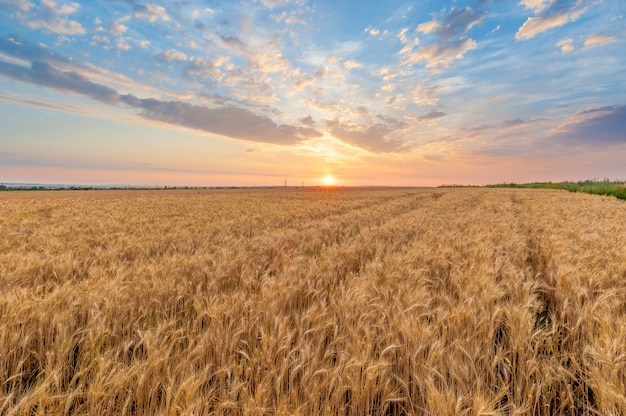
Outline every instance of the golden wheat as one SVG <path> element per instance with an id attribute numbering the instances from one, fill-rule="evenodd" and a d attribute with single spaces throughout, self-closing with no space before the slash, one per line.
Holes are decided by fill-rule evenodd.
<path id="1" fill-rule="evenodd" d="M 345 415 L 595 415 L 626 415 L 626 204 L 612 198 L 556 191 L 507 189 L 334 189 L 268 190 L 12 192 L 0 193 L 0 415 L 86 414 Z"/>

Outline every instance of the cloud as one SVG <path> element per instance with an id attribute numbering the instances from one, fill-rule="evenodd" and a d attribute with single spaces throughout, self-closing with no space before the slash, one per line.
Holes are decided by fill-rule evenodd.
<path id="1" fill-rule="evenodd" d="M 606 45 L 617 41 L 616 37 L 607 35 L 601 33 L 597 33 L 588 37 L 584 42 L 584 49 L 589 49 Z M 571 38 L 560 40 L 555 46 L 560 47 L 563 54 L 571 52 L 575 50 L 574 44 L 574 40 Z"/>
<path id="2" fill-rule="evenodd" d="M 376 36 L 380 34 L 380 30 L 377 29 L 371 26 L 368 26 L 364 31 L 370 35 L 372 36 Z"/>
<path id="3" fill-rule="evenodd" d="M 519 118 L 515 119 L 504 120 L 502 124 L 504 128 L 505 127 L 515 127 L 522 126 L 527 124 L 527 122 Z"/>
<path id="4" fill-rule="evenodd" d="M 486 124 L 482 124 L 482 125 L 475 127 L 465 129 L 463 130 L 467 130 L 471 132 L 479 132 L 496 128 L 495 126 Z"/>
<path id="5" fill-rule="evenodd" d="M 39 108 L 66 111 L 74 113 L 80 113 L 83 111 L 83 107 L 79 107 L 65 104 L 60 104 L 37 100 L 30 99 L 19 96 L 6 95 L 0 92 L 0 100 L 3 100 L 9 102 L 21 104 L 25 104 L 30 106 Z"/>
<path id="6" fill-rule="evenodd" d="M 122 38 L 118 38 L 116 41 L 115 46 L 116 50 L 122 51 L 126 51 L 130 49 L 130 47 Z"/>
<path id="7" fill-rule="evenodd" d="M 405 101 L 405 97 L 401 94 L 396 94 L 391 96 L 390 97 L 389 95 L 385 101 L 385 106 L 390 107 L 398 104 L 404 101 Z"/>
<path id="8" fill-rule="evenodd" d="M 0 74 L 19 81 L 35 84 L 56 89 L 65 92 L 73 92 L 78 94 L 87 96 L 97 101 L 109 104 L 117 104 L 119 101 L 117 91 L 106 86 L 94 83 L 78 73 L 61 71 L 46 62 L 38 61 L 32 62 L 31 66 L 27 67 L 6 62 L 0 61 Z"/>
<path id="9" fill-rule="evenodd" d="M 554 0 L 521 0 L 519 4 L 523 5 L 526 8 L 533 11 L 536 15 L 542 11 L 548 7 Z"/>
<path id="10" fill-rule="evenodd" d="M 324 111 L 333 112 L 341 111 L 342 109 L 339 105 L 335 103 L 329 104 L 325 104 L 320 101 L 316 99 L 310 99 L 306 101 L 306 105 L 308 106 L 312 106 Z"/>
<path id="11" fill-rule="evenodd" d="M 430 33 L 436 32 L 435 31 L 439 25 L 439 23 L 435 20 L 432 21 L 423 23 L 418 26 L 416 30 L 419 32 L 426 34 L 432 34 Z"/>
<path id="12" fill-rule="evenodd" d="M 321 66 L 314 72 L 313 77 L 319 79 L 324 79 L 327 75 L 329 72 L 329 68 L 326 66 Z"/>
<path id="13" fill-rule="evenodd" d="M 360 63 L 354 60 L 349 60 L 344 62 L 343 61 L 342 65 L 345 69 L 349 69 L 350 70 L 355 69 L 362 68 L 363 65 Z"/>
<path id="14" fill-rule="evenodd" d="M 390 134 L 399 129 L 406 127 L 405 123 L 399 122 L 394 119 L 386 119 L 382 122 L 371 125 L 368 127 L 362 126 L 348 125 L 336 119 L 334 120 L 325 120 L 325 129 L 329 131 L 331 135 L 345 143 L 355 146 L 374 153 L 397 153 L 409 150 L 409 146 L 404 142 L 396 138 L 389 137 Z"/>
<path id="15" fill-rule="evenodd" d="M 595 148 L 599 146 L 605 147 L 611 145 L 622 145 L 626 144 L 626 105 L 616 105 L 578 112 L 565 124 L 559 127 L 550 138 L 553 141 L 565 145 L 575 145 L 588 148 Z"/>
<path id="16" fill-rule="evenodd" d="M 292 90 L 287 94 L 290 95 L 294 95 L 308 86 L 312 85 L 315 83 L 315 79 L 313 77 L 305 76 L 300 76 L 295 79 L 293 85 Z"/>
<path id="17" fill-rule="evenodd" d="M 80 6 L 76 3 L 63 3 L 59 5 L 57 4 L 56 0 L 41 0 L 41 5 L 50 10 L 52 10 L 57 14 L 62 15 L 66 15 L 73 14 Z"/>
<path id="18" fill-rule="evenodd" d="M 310 115 L 301 119 L 300 118 L 300 123 L 307 126 L 311 127 L 315 125 L 315 122 L 311 116 Z"/>
<path id="19" fill-rule="evenodd" d="M 293 11 L 289 13 L 285 12 L 283 12 L 278 15 L 270 15 L 270 18 L 274 19 L 277 23 L 284 21 L 286 24 L 291 25 L 297 24 L 306 25 L 306 22 L 302 20 L 297 17 L 295 12 Z"/>
<path id="20" fill-rule="evenodd" d="M 170 19 L 164 7 L 149 3 L 145 5 L 134 4 L 135 16 L 136 18 L 149 21 L 151 23 L 153 23 L 159 19 L 163 21 L 169 21 Z"/>
<path id="21" fill-rule="evenodd" d="M 177 50 L 171 49 L 162 52 L 156 56 L 157 59 L 165 63 L 169 63 L 173 61 L 182 62 L 186 61 L 188 58 L 186 54 Z"/>
<path id="22" fill-rule="evenodd" d="M 233 92 L 235 96 L 246 101 L 251 101 L 257 103 L 271 103 L 279 100 L 272 85 L 271 79 L 263 76 L 250 76 L 241 81 Z"/>
<path id="23" fill-rule="evenodd" d="M 30 9 L 34 7 L 34 4 L 27 0 L 0 0 L 0 9 L 5 8 L 12 10 L 17 10 L 19 14 L 25 13 L 29 12 Z"/>
<path id="24" fill-rule="evenodd" d="M 475 49 L 477 44 L 473 39 L 467 38 L 463 38 L 452 42 L 442 43 L 434 43 L 420 48 L 418 52 L 414 53 L 402 62 L 405 64 L 411 64 L 425 62 L 427 68 L 440 69 L 446 68 L 456 60 L 461 60 L 467 51 Z"/>
<path id="25" fill-rule="evenodd" d="M 277 124 L 269 118 L 258 115 L 247 109 L 233 106 L 225 106 L 213 108 L 177 101 L 166 101 L 150 98 L 141 99 L 131 94 L 120 95 L 115 89 L 91 81 L 86 77 L 74 71 L 64 71 L 47 62 L 35 61 L 29 66 L 20 65 L 0 60 L 0 75 L 23 82 L 52 88 L 65 93 L 69 92 L 89 97 L 95 100 L 109 105 L 118 106 L 122 103 L 138 111 L 142 117 L 242 140 L 283 145 L 292 145 L 308 139 L 321 137 L 321 133 L 309 126 L 303 127 Z M 0 44 L 0 51 L 21 51 L 21 56 L 36 55 L 55 56 L 44 49 L 38 53 L 27 48 L 11 48 L 12 41 L 1 39 Z M 62 61 L 61 57 L 56 59 Z"/>
<path id="26" fill-rule="evenodd" d="M 92 37 L 92 44 L 97 44 L 102 46 L 106 46 L 110 43 L 110 39 L 107 36 L 103 35 L 96 35 Z"/>
<path id="27" fill-rule="evenodd" d="M 398 34 L 397 36 L 400 40 L 404 47 L 400 50 L 399 54 L 402 55 L 412 52 L 415 47 L 419 44 L 420 40 L 419 38 L 410 38 L 407 36 L 408 28 L 403 28 Z"/>
<path id="28" fill-rule="evenodd" d="M 392 68 L 388 66 L 384 66 L 382 67 L 376 71 L 372 72 L 372 75 L 380 77 L 386 82 L 390 81 L 400 76 L 400 73 L 392 70 Z"/>
<path id="29" fill-rule="evenodd" d="M 69 63 L 68 59 L 58 54 L 39 43 L 34 43 L 11 37 L 0 38 L 0 51 L 6 54 L 24 61 L 29 61 L 39 60 L 60 63 Z"/>
<path id="30" fill-rule="evenodd" d="M 540 33 L 575 21 L 589 9 L 582 0 L 549 0 L 545 1 L 537 0 L 529 0 L 520 2 L 535 13 L 535 17 L 529 17 L 524 24 L 520 27 L 515 36 L 516 40 L 525 40 L 530 39 Z"/>
<path id="31" fill-rule="evenodd" d="M 434 105 L 437 103 L 438 99 L 434 96 L 442 90 L 442 87 L 438 85 L 426 86 L 419 84 L 414 86 L 410 92 L 413 102 L 418 105 Z"/>
<path id="32" fill-rule="evenodd" d="M 406 37 L 404 30 L 399 36 L 402 42 L 407 45 L 402 49 L 401 53 L 408 53 L 402 62 L 403 65 L 420 63 L 424 62 L 427 68 L 438 70 L 446 68 L 456 60 L 463 59 L 466 52 L 475 48 L 477 44 L 474 40 L 466 36 L 467 32 L 476 25 L 484 22 L 484 13 L 476 11 L 469 7 L 453 7 L 447 15 L 439 21 L 435 19 L 431 21 L 420 24 L 416 30 L 421 33 L 435 37 L 435 42 L 420 47 L 416 52 L 410 53 L 417 42 L 414 40 L 412 45 Z"/>
<path id="33" fill-rule="evenodd" d="M 113 36 L 117 36 L 121 35 L 127 31 L 125 30 L 129 29 L 123 24 L 119 22 L 115 21 L 110 24 L 108 29 L 108 33 Z"/>
<path id="34" fill-rule="evenodd" d="M 84 63 L 73 59 L 70 59 L 57 53 L 40 43 L 35 43 L 22 39 L 16 39 L 11 37 L 5 38 L 0 37 L 0 54 L 4 54 L 11 57 L 10 62 L 17 63 L 24 68 L 28 68 L 32 62 L 44 62 L 56 68 L 56 70 L 71 71 L 75 72 L 85 78 L 94 77 L 105 83 L 111 83 L 132 90 L 140 89 L 145 90 L 143 85 L 139 85 L 131 79 L 121 74 L 112 72 L 88 63 Z M 94 43 L 93 38 L 91 43 Z"/>
<path id="35" fill-rule="evenodd" d="M 417 31 L 426 34 L 434 34 L 444 40 L 448 40 L 462 37 L 469 30 L 476 25 L 483 22 L 484 18 L 484 13 L 474 11 L 469 7 L 461 8 L 457 7 L 453 7 L 448 14 L 439 22 L 435 20 L 419 25 Z"/>
<path id="36" fill-rule="evenodd" d="M 215 14 L 215 10 L 214 10 L 210 8 L 206 7 L 202 10 L 197 9 L 192 12 L 192 20 L 196 20 L 201 14 L 211 14 L 211 15 Z"/>
<path id="37" fill-rule="evenodd" d="M 506 119 L 502 122 L 501 127 L 506 130 L 507 137 L 513 134 L 517 134 L 514 132 L 524 131 L 534 126 L 538 126 L 544 124 L 547 120 L 544 118 L 539 117 L 526 120 L 520 118 L 510 119 Z"/>
<path id="38" fill-rule="evenodd" d="M 237 37 L 233 36 L 220 36 L 220 39 L 225 47 L 233 51 L 234 52 L 239 53 L 244 55 L 248 55 L 247 49 L 248 45 Z"/>
<path id="39" fill-rule="evenodd" d="M 435 110 L 431 110 L 430 112 L 425 115 L 421 117 L 421 119 L 426 120 L 430 120 L 439 118 L 443 117 L 447 115 L 448 114 L 444 112 L 440 112 Z"/>
<path id="40" fill-rule="evenodd" d="M 257 0 L 259 1 L 263 4 L 270 9 L 272 9 L 276 7 L 285 5 L 290 2 L 288 1 L 290 0 Z"/>
<path id="41" fill-rule="evenodd" d="M 221 68 L 228 65 L 230 58 L 229 56 L 221 55 L 212 60 L 194 57 L 189 58 L 187 67 L 184 72 L 189 75 L 193 75 L 205 78 L 218 80 L 222 78 Z"/>
<path id="42" fill-rule="evenodd" d="M 79 35 L 87 33 L 78 21 L 70 20 L 67 16 L 73 14 L 80 6 L 76 3 L 65 3 L 57 4 L 57 2 L 52 0 L 42 0 L 40 4 L 36 9 L 32 18 L 26 25 L 32 29 L 40 29 L 61 35 Z"/>
<path id="43" fill-rule="evenodd" d="M 556 45 L 556 46 L 561 48 L 561 51 L 563 54 L 571 52 L 574 50 L 573 41 L 574 40 L 570 38 L 559 41 Z"/>
<path id="44" fill-rule="evenodd" d="M 260 116 L 246 109 L 230 106 L 215 108 L 210 108 L 177 101 L 163 101 L 155 99 L 140 99 L 132 95 L 123 95 L 119 98 L 127 105 L 140 110 L 143 117 L 225 136 L 241 140 L 284 145 L 294 145 L 306 139 L 319 137 L 322 135 L 314 129 L 277 124 L 267 117 Z"/>
<path id="45" fill-rule="evenodd" d="M 142 4 L 142 0 L 116 0 L 121 1 L 127 4 L 131 7 L 134 12 L 134 16 L 139 19 L 148 21 L 151 23 L 153 23 L 160 19 L 163 21 L 169 21 L 170 19 L 165 8 L 161 6 L 153 4 L 150 0 L 147 4 Z M 110 1 L 116 1 L 114 0 L 107 0 Z M 205 9 L 206 11 L 211 9 Z"/>
<path id="46" fill-rule="evenodd" d="M 248 64 L 251 69 L 257 71 L 264 73 L 286 72 L 289 71 L 291 65 L 289 60 L 283 56 L 280 52 L 272 48 L 272 46 L 268 46 L 262 53 L 256 54 L 250 57 Z"/>
<path id="47" fill-rule="evenodd" d="M 433 120 L 447 116 L 447 113 L 443 112 L 437 111 L 433 109 L 428 113 L 424 115 L 421 116 L 405 115 L 404 118 L 410 120 L 418 124 Z"/>
<path id="48" fill-rule="evenodd" d="M 617 39 L 613 36 L 609 36 L 601 33 L 597 33 L 587 38 L 584 42 L 584 46 L 587 50 L 594 47 L 603 46 L 610 43 L 616 42 Z"/>

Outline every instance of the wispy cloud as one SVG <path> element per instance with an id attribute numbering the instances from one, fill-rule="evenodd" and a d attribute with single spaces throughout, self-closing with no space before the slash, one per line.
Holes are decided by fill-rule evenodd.
<path id="1" fill-rule="evenodd" d="M 283 22 L 288 25 L 292 25 L 296 24 L 307 25 L 306 21 L 303 20 L 298 17 L 295 11 L 288 12 L 284 11 L 277 15 L 269 15 L 277 24 Z"/>
<path id="2" fill-rule="evenodd" d="M 523 5 L 526 9 L 532 10 L 535 14 L 537 14 L 541 12 L 547 8 L 550 4 L 554 2 L 554 0 L 521 0 L 519 4 Z"/>
<path id="3" fill-rule="evenodd" d="M 291 0 L 256 0 L 254 1 L 259 1 L 264 5 L 270 9 L 271 9 L 288 4 Z"/>
<path id="4" fill-rule="evenodd" d="M 30 106 L 44 109 L 48 109 L 64 111 L 75 113 L 87 114 L 89 112 L 84 110 L 84 108 L 72 105 L 62 104 L 36 99 L 32 99 L 0 93 L 0 99 L 5 101 L 20 104 L 24 104 Z"/>
<path id="5" fill-rule="evenodd" d="M 124 104 L 139 111 L 142 117 L 242 140 L 285 145 L 292 145 L 311 138 L 319 137 L 322 135 L 311 127 L 300 127 L 288 125 L 279 125 L 267 117 L 261 116 L 247 109 L 231 106 L 212 108 L 179 101 L 167 101 L 151 98 L 139 98 L 131 94 L 120 95 L 115 89 L 91 81 L 77 72 L 61 70 L 44 61 L 35 61 L 28 67 L 0 60 L 0 74 L 22 82 L 44 86 L 64 92 L 70 92 L 89 97 L 97 101 L 110 105 Z M 29 55 L 28 51 L 21 55 Z"/>
<path id="6" fill-rule="evenodd" d="M 442 91 L 442 87 L 438 85 L 430 85 L 416 84 L 410 92 L 411 97 L 414 104 L 421 105 L 428 105 L 432 106 L 436 105 L 438 101 L 436 94 Z"/>
<path id="7" fill-rule="evenodd" d="M 400 139 L 392 137 L 391 134 L 395 131 L 406 127 L 406 124 L 393 119 L 380 120 L 380 122 L 368 126 L 349 124 L 337 120 L 325 120 L 325 129 L 338 139 L 348 144 L 376 153 L 395 153 L 408 151 L 410 147 L 407 143 Z"/>
<path id="8" fill-rule="evenodd" d="M 57 53 L 41 44 L 26 41 L 8 36 L 10 37 L 0 37 L 0 52 L 12 57 L 28 62 L 36 60 L 43 60 L 58 63 L 70 63 L 69 59 Z"/>
<path id="9" fill-rule="evenodd" d="M 447 113 L 439 111 L 435 111 L 434 109 L 429 112 L 428 113 L 421 116 L 416 116 L 408 114 L 404 116 L 406 120 L 407 119 L 410 120 L 418 124 L 429 121 L 441 118 L 447 116 Z"/>
<path id="10" fill-rule="evenodd" d="M 607 44 L 612 43 L 617 41 L 616 37 L 598 33 L 588 37 L 584 42 L 584 47 L 588 49 L 600 46 L 603 46 Z"/>
<path id="11" fill-rule="evenodd" d="M 618 105 L 614 106 L 609 106 L 578 112 L 569 120 L 564 124 L 557 128 L 550 138 L 550 141 L 564 145 L 571 145 L 586 148 L 594 148 L 621 145 L 626 145 L 626 105 Z"/>
<path id="12" fill-rule="evenodd" d="M 519 118 L 515 119 L 512 119 L 504 120 L 502 124 L 502 126 L 507 128 L 514 127 L 524 126 L 528 123 L 524 120 Z"/>
<path id="13" fill-rule="evenodd" d="M 446 68 L 456 60 L 461 60 L 468 51 L 475 48 L 477 44 L 474 40 L 465 35 L 470 29 L 484 20 L 484 13 L 476 11 L 469 7 L 454 7 L 440 21 L 435 18 L 431 21 L 420 24 L 416 30 L 425 35 L 431 35 L 435 41 L 421 47 L 415 52 L 409 53 L 404 59 L 402 63 L 407 64 L 425 63 L 426 67 L 438 70 Z M 405 46 L 402 50 L 408 52 Z"/>
<path id="14" fill-rule="evenodd" d="M 517 40 L 525 40 L 530 39 L 542 32 L 565 25 L 566 24 L 578 20 L 582 15 L 588 11 L 588 3 L 581 0 L 525 0 L 520 3 L 535 13 L 535 16 L 528 18 L 524 24 L 520 27 L 515 36 Z"/>

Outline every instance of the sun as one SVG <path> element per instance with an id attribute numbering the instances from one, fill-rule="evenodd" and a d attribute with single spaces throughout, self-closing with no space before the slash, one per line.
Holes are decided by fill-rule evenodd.
<path id="1" fill-rule="evenodd" d="M 334 179 L 332 175 L 328 174 L 327 176 L 326 174 L 325 181 L 326 185 L 332 185 L 334 183 Z"/>

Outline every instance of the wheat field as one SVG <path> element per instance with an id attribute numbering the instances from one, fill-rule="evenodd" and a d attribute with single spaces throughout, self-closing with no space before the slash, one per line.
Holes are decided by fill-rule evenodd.
<path id="1" fill-rule="evenodd" d="M 626 204 L 614 198 L 547 190 L 507 189 L 310 189 L 2 192 L 0 200 L 0 415 L 100 414 L 163 415 L 626 415 Z"/>

